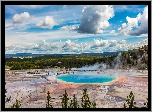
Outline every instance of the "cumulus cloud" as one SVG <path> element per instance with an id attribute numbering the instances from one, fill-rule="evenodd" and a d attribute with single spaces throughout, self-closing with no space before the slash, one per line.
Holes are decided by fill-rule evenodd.
<path id="1" fill-rule="evenodd" d="M 109 43 L 109 47 L 113 47 L 117 45 L 117 41 L 115 40 L 110 40 Z"/>
<path id="2" fill-rule="evenodd" d="M 61 30 L 69 30 L 68 26 L 64 26 L 59 29 Z"/>
<path id="3" fill-rule="evenodd" d="M 59 29 L 62 30 L 68 30 L 69 31 L 76 30 L 78 28 L 74 25 L 70 25 L 72 26 L 64 26 Z"/>
<path id="4" fill-rule="evenodd" d="M 94 45 L 93 43 L 92 48 L 96 47 L 94 48 L 99 47 L 106 47 L 108 44 L 108 40 L 104 40 L 100 39 L 102 40 L 94 39 Z"/>
<path id="5" fill-rule="evenodd" d="M 66 41 L 64 45 L 63 44 L 62 48 L 64 51 L 69 51 L 78 50 L 79 49 L 79 45 L 75 43 L 68 39 L 68 41 Z"/>
<path id="6" fill-rule="evenodd" d="M 12 17 L 14 18 L 12 19 L 14 24 L 23 23 L 23 22 L 28 20 L 30 17 L 29 13 L 27 12 L 25 12 L 20 14 L 16 14 Z"/>
<path id="7" fill-rule="evenodd" d="M 6 45 L 5 48 L 6 53 L 15 53 L 24 52 L 41 53 L 46 53 L 44 54 L 51 53 L 55 54 L 58 53 L 62 53 L 60 54 L 67 53 L 78 53 L 87 52 L 98 53 L 111 51 L 112 52 L 121 51 L 125 51 L 141 47 L 141 46 L 148 45 L 148 39 L 146 39 L 140 42 L 137 42 L 133 44 L 128 44 L 127 45 L 126 40 L 116 41 L 118 40 L 101 40 L 95 39 L 93 43 L 77 43 L 73 41 L 69 40 L 68 40 L 65 42 L 59 41 L 61 42 L 56 42 L 48 43 L 44 40 L 34 45 Z"/>
<path id="8" fill-rule="evenodd" d="M 94 6 L 90 6 L 84 7 L 84 9 L 82 11 L 82 16 L 81 23 L 78 30 L 79 33 L 90 33 L 94 34 L 103 33 L 103 29 L 104 29 L 110 26 L 109 22 L 107 21 L 114 16 L 114 11 L 112 6 L 106 5 L 96 5 Z"/>
<path id="9" fill-rule="evenodd" d="M 118 33 L 124 35 L 136 35 L 138 36 L 143 34 L 147 34 L 148 32 L 148 7 L 147 5 L 144 9 L 143 14 L 139 13 L 136 18 L 131 18 L 127 16 L 126 19 L 128 23 L 123 23 L 121 27 L 118 28 Z M 135 30 L 132 29 L 135 28 Z M 139 24 L 141 25 L 138 25 Z"/>
<path id="10" fill-rule="evenodd" d="M 140 26 L 137 27 L 137 30 L 130 32 L 131 35 L 138 35 L 147 34 L 148 32 L 148 7 L 147 5 L 144 9 L 143 14 L 139 13 L 136 18 L 137 18 L 139 23 L 140 23 Z"/>
<path id="11" fill-rule="evenodd" d="M 138 26 L 138 22 L 137 18 L 131 18 L 127 16 L 126 19 L 128 23 L 126 24 L 127 23 L 123 23 L 121 27 L 118 28 L 119 35 L 120 34 L 125 35 L 129 35 L 129 32 L 132 31 L 133 27 L 137 27 Z"/>
<path id="12" fill-rule="evenodd" d="M 64 47 L 68 47 L 72 45 L 74 45 L 74 43 L 70 42 L 72 41 L 68 39 L 65 43 L 63 47 L 64 49 Z"/>
<path id="13" fill-rule="evenodd" d="M 123 47 L 124 43 L 117 42 L 116 40 L 104 40 L 100 39 L 102 40 L 94 39 L 94 43 L 91 45 L 90 50 L 92 52 L 98 52 L 96 53 L 105 52 L 109 52 L 110 51 L 115 52 L 121 50 L 127 50 Z"/>
<path id="14" fill-rule="evenodd" d="M 46 16 L 44 20 L 43 21 L 39 21 L 36 25 L 36 27 L 41 28 L 51 28 L 55 25 L 57 25 L 57 23 L 55 22 L 53 17 L 51 16 Z"/>
<path id="15" fill-rule="evenodd" d="M 122 40 L 118 43 L 122 44 L 126 44 L 126 40 Z"/>

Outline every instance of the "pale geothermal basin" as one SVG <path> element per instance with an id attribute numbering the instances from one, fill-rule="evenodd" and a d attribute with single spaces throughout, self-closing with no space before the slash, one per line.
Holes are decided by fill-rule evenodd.
<path id="1" fill-rule="evenodd" d="M 65 88 L 66 89 L 68 94 L 71 99 L 75 93 L 80 103 L 80 99 L 82 96 L 82 92 L 83 88 L 87 88 L 87 93 L 89 94 L 90 100 L 94 101 L 94 99 L 97 104 L 97 107 L 100 108 L 122 108 L 125 101 L 131 90 L 132 91 L 133 91 L 137 105 L 141 106 L 148 96 L 148 73 L 149 72 L 145 71 L 141 73 L 134 70 L 113 70 L 107 69 L 109 70 L 97 71 L 92 71 L 94 72 L 88 71 L 82 73 L 91 74 L 89 73 L 98 75 L 96 74 L 102 75 L 104 72 L 114 76 L 115 78 L 109 82 L 103 83 L 80 83 L 73 83 L 72 81 L 68 82 L 57 79 L 56 77 L 60 77 L 54 75 L 50 76 L 46 76 L 46 79 L 38 77 L 36 78 L 31 78 L 23 76 L 13 74 L 12 71 L 5 71 L 10 73 L 5 74 L 6 87 L 7 91 L 8 91 L 7 96 L 12 96 L 12 98 L 11 102 L 7 103 L 6 103 L 5 107 L 7 108 L 11 106 L 15 101 L 16 97 L 21 103 L 22 108 L 45 108 L 46 102 L 47 91 L 50 91 L 52 99 L 52 103 L 53 107 L 60 108 L 61 108 L 61 97 L 64 92 Z M 24 81 L 25 78 L 30 78 L 26 81 Z M 78 73 L 78 71 L 75 71 L 74 74 Z M 74 71 L 68 71 L 71 73 Z"/>

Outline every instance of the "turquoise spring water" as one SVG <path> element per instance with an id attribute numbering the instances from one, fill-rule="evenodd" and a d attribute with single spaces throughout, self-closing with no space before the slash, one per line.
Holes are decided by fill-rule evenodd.
<path id="1" fill-rule="evenodd" d="M 75 74 L 69 74 L 57 76 L 56 78 L 66 82 L 81 83 L 88 83 L 86 84 L 93 83 L 102 83 L 109 82 L 115 79 L 115 76 L 113 76 L 109 74 L 103 74 L 105 73 L 101 74 L 91 74 L 87 73 L 89 74 L 85 73 L 79 73 Z"/>

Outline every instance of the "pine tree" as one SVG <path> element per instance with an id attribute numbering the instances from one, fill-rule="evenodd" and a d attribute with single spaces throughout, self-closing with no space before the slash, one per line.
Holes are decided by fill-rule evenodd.
<path id="1" fill-rule="evenodd" d="M 81 104 L 82 108 L 96 108 L 96 103 L 94 102 L 92 103 L 89 99 L 89 97 L 87 93 L 86 94 L 87 90 L 86 88 L 84 89 L 83 90 L 83 97 L 81 99 L 82 103 Z"/>
<path id="2" fill-rule="evenodd" d="M 138 108 L 134 105 L 136 105 L 136 102 L 134 102 L 134 95 L 132 91 L 131 91 L 129 96 L 127 96 L 127 101 L 126 99 L 127 106 L 124 102 L 124 108 Z"/>
<path id="3" fill-rule="evenodd" d="M 62 107 L 63 108 L 68 108 L 68 99 L 69 101 L 68 95 L 65 89 L 65 93 L 63 94 L 62 103 L 61 101 Z"/>
<path id="4" fill-rule="evenodd" d="M 47 99 L 46 108 L 52 108 L 54 107 L 50 104 L 51 98 L 49 91 L 47 93 Z"/>
<path id="5" fill-rule="evenodd" d="M 74 100 L 71 100 L 69 108 L 79 108 L 78 101 L 77 103 L 77 99 L 74 94 L 73 99 Z"/>
<path id="6" fill-rule="evenodd" d="M 10 107 L 13 108 L 20 108 L 21 106 L 20 102 L 16 99 L 16 102 Z"/>

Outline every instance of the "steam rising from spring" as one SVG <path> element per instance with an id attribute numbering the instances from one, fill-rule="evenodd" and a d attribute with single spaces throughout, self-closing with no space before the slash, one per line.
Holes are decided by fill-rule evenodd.
<path id="1" fill-rule="evenodd" d="M 92 66 L 87 66 L 89 65 L 84 66 L 81 68 L 73 68 L 70 70 L 98 70 L 100 66 L 101 65 L 97 63 Z"/>
<path id="2" fill-rule="evenodd" d="M 121 51 L 114 60 L 112 64 L 112 67 L 115 69 L 113 70 L 120 69 L 122 68 L 122 64 L 120 58 L 121 60 Z"/>
<path id="3" fill-rule="evenodd" d="M 101 64 L 98 63 L 93 64 L 95 65 L 89 66 L 87 65 L 80 68 L 73 68 L 70 70 L 103 70 L 108 69 L 111 67 L 109 65 L 105 63 L 99 63 Z M 116 56 L 112 62 L 112 68 L 114 68 L 114 70 L 119 69 L 123 68 L 122 67 L 121 58 L 121 53 L 122 55 L 121 51 L 117 56 L 117 58 Z"/>

